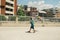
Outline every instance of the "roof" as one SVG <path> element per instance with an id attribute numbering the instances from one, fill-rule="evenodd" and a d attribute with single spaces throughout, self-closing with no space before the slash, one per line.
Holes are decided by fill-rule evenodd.
<path id="1" fill-rule="evenodd" d="M 39 13 L 47 13 L 44 11 L 39 11 Z"/>

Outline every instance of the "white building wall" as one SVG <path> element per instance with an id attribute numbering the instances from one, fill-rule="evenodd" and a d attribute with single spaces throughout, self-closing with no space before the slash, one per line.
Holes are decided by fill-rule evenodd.
<path id="1" fill-rule="evenodd" d="M 13 4 L 14 4 L 14 1 L 7 0 L 5 1 Z"/>
<path id="2" fill-rule="evenodd" d="M 29 8 L 28 6 L 27 11 L 30 11 L 30 7 Z"/>
<path id="3" fill-rule="evenodd" d="M 6 4 L 6 8 L 10 8 L 13 9 L 15 8 L 7 5 Z"/>
<path id="4" fill-rule="evenodd" d="M 13 9 L 13 11 L 5 11 L 5 13 L 13 14 L 14 16 L 14 1 L 6 0 L 6 2 L 13 4 L 13 7 L 8 5 L 6 5 L 6 9 L 7 8 Z"/>
<path id="5" fill-rule="evenodd" d="M 12 14 L 14 13 L 9 11 L 8 11 L 4 11 L 9 14 L 9 13 Z"/>

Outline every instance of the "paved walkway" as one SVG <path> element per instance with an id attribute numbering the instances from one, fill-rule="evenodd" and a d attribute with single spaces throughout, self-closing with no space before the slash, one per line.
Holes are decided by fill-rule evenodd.
<path id="1" fill-rule="evenodd" d="M 26 33 L 26 31 L 30 28 L 26 27 L 0 27 L 0 40 L 60 40 L 60 27 L 38 27 L 34 28 L 38 31 L 35 33 Z"/>

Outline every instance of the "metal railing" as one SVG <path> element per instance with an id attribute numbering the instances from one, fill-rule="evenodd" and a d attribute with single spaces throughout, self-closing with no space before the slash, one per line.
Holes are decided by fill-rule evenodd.
<path id="1" fill-rule="evenodd" d="M 23 23 L 27 24 L 30 20 L 30 16 L 0 16 L 0 25 L 4 24 L 5 23 L 21 23 L 21 21 L 23 25 Z M 57 23 L 57 25 L 60 24 L 60 18 L 50 17 L 37 17 L 33 18 L 36 25 L 41 24 L 52 24 L 53 22 L 53 24 Z"/>
<path id="2" fill-rule="evenodd" d="M 0 16 L 0 21 L 29 21 L 30 20 L 30 16 Z M 43 21 L 54 22 L 60 22 L 60 18 L 58 17 L 59 18 L 51 17 L 34 17 L 34 19 L 33 17 L 34 21 Z"/>

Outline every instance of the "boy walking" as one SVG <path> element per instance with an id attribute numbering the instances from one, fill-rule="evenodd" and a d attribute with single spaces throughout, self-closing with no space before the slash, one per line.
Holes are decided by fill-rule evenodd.
<path id="1" fill-rule="evenodd" d="M 33 33 L 35 33 L 34 24 L 34 22 L 32 18 L 30 18 L 30 22 L 31 26 L 29 31 L 28 31 L 30 34 L 31 30 L 32 29 L 33 29 Z"/>

